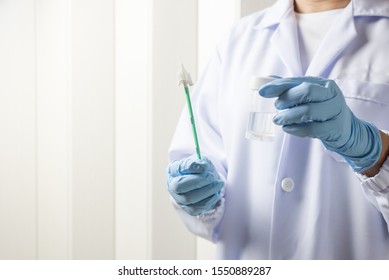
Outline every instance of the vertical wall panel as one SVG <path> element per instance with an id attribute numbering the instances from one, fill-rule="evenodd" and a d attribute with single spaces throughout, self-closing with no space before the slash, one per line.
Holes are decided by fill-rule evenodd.
<path id="1" fill-rule="evenodd" d="M 69 244 L 68 219 L 68 188 L 69 184 L 68 175 L 68 167 L 69 163 L 68 152 L 69 139 L 68 130 L 68 94 L 69 36 L 69 1 L 57 0 L 36 0 L 36 13 L 37 31 L 36 35 L 37 45 L 37 76 L 37 137 L 38 199 L 38 259 L 65 259 L 70 257 L 68 253 Z"/>
<path id="2" fill-rule="evenodd" d="M 166 187 L 166 179 L 165 170 L 168 162 L 167 157 L 168 147 L 179 116 L 184 104 L 185 96 L 182 86 L 178 88 L 176 74 L 182 62 L 196 80 L 197 42 L 197 0 L 167 0 L 163 1 L 153 0 L 152 49 L 152 79 L 150 83 L 152 96 L 150 113 L 152 117 L 151 128 L 152 132 L 151 137 L 150 155 L 152 160 L 151 167 L 148 171 L 151 179 L 152 232 L 152 259 L 195 259 L 195 238 L 186 229 L 171 206 Z"/>
<path id="3" fill-rule="evenodd" d="M 114 35 L 113 30 L 114 2 L 110 0 L 84 0 L 82 1 L 72 1 L 72 17 L 71 42 L 72 64 L 71 68 L 72 96 L 72 152 L 73 246 L 73 259 L 110 259 L 114 257 L 114 120 Z"/>
<path id="4" fill-rule="evenodd" d="M 0 1 L 0 130 L 1 134 L 0 139 L 0 259 L 28 259 L 35 258 L 37 253 L 36 246 L 36 166 L 36 119 L 35 48 L 35 22 L 33 1 L 25 0 L 23 1 Z"/>
<path id="5" fill-rule="evenodd" d="M 115 0 L 115 84 L 116 88 L 115 107 L 116 124 L 115 137 L 115 145 L 116 211 L 116 259 L 150 259 L 150 236 L 151 210 L 149 184 L 152 176 L 150 169 L 150 155 L 149 151 L 150 141 L 149 127 L 151 110 L 150 100 L 151 77 L 150 73 L 151 51 L 151 0 L 137 1 Z"/>

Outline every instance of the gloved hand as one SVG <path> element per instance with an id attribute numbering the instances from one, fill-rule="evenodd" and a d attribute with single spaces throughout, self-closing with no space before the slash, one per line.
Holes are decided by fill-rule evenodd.
<path id="1" fill-rule="evenodd" d="M 299 77 L 297 78 L 281 78 L 265 85 L 259 89 L 259 94 L 266 98 L 278 97 L 275 102 L 275 107 L 280 110 L 276 115 L 273 121 L 276 125 L 281 125 L 284 131 L 290 134 L 302 137 L 311 137 L 320 139 L 327 149 L 334 151 L 343 156 L 355 171 L 360 172 L 372 167 L 377 161 L 381 152 L 381 139 L 379 131 L 375 126 L 360 119 L 355 116 L 347 105 L 340 89 L 334 81 L 322 78 L 314 77 Z"/>
<path id="2" fill-rule="evenodd" d="M 167 188 L 170 194 L 180 207 L 192 216 L 196 216 L 202 214 L 207 211 L 213 209 L 221 197 L 221 191 L 224 185 L 211 161 L 205 157 L 200 160 L 194 155 L 187 158 L 170 163 L 167 169 Z"/>

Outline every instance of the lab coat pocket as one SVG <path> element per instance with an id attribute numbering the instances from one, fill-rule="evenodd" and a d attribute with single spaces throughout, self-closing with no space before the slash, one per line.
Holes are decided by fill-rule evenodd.
<path id="1" fill-rule="evenodd" d="M 352 111 L 358 118 L 371 123 L 381 130 L 389 131 L 389 84 L 383 83 L 375 83 L 362 81 L 348 80 L 334 80 L 342 91 L 348 105 Z M 330 151 L 326 151 L 335 161 L 346 163 L 342 156 Z"/>

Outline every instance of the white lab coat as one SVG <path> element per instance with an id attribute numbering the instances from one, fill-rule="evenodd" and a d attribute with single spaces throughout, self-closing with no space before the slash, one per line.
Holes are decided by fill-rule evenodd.
<path id="1" fill-rule="evenodd" d="M 245 133 L 250 99 L 249 82 L 251 76 L 277 75 L 282 77 L 307 75 L 327 77 L 336 81 L 342 90 L 351 109 L 358 117 L 373 123 L 381 130 L 389 131 L 389 0 L 353 0 L 342 12 L 331 28 L 317 52 L 306 73 L 302 73 L 300 62 L 295 18 L 291 0 L 280 0 L 270 8 L 247 17 L 238 22 L 227 37 L 218 47 L 207 68 L 193 90 L 192 100 L 200 144 L 201 152 L 211 159 L 225 182 L 224 198 L 217 208 L 200 217 L 192 217 L 175 205 L 183 221 L 191 232 L 217 243 L 217 258 L 230 259 L 389 259 L 389 159 L 378 176 L 369 179 L 354 173 L 341 157 L 325 149 L 319 140 L 288 135 L 278 128 L 275 142 L 261 142 L 245 139 Z M 188 113 L 185 108 L 172 141 L 169 154 L 171 159 L 179 159 L 195 153 Z M 288 193 L 281 187 L 287 183 L 292 184 L 293 190 Z"/>

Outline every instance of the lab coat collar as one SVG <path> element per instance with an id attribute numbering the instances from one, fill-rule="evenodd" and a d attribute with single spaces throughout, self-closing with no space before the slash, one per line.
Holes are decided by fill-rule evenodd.
<path id="1" fill-rule="evenodd" d="M 298 32 L 296 20 L 293 9 L 291 8 L 287 10 L 285 15 L 275 30 L 270 40 L 270 43 L 277 53 L 279 57 L 288 70 L 290 76 L 303 76 L 300 55 L 300 50 L 298 36 Z"/>
<path id="2" fill-rule="evenodd" d="M 350 42 L 356 38 L 357 34 L 355 26 L 353 14 L 354 8 L 353 1 L 344 9 L 339 17 L 335 21 L 330 28 L 316 52 L 305 74 L 307 76 L 326 76 L 330 73 L 325 73 L 331 70 L 330 66 L 344 50 L 348 46 Z"/>
<path id="3" fill-rule="evenodd" d="M 307 76 L 328 76 L 331 69 L 331 65 L 341 54 L 349 44 L 352 41 L 357 37 L 357 33 L 354 21 L 356 17 L 371 16 L 377 17 L 382 16 L 387 17 L 389 9 L 389 1 L 385 0 L 352 0 L 350 4 L 346 7 L 344 9 L 341 14 L 332 25 L 315 54 L 305 74 Z"/>
<path id="4" fill-rule="evenodd" d="M 389 17 L 389 1 L 385 0 L 352 0 L 353 4 L 353 12 L 354 16 L 376 16 Z"/>
<path id="5" fill-rule="evenodd" d="M 255 29 L 259 29 L 268 28 L 279 24 L 287 12 L 294 8 L 293 7 L 294 0 L 279 0 L 274 4 L 267 10 L 265 15 L 263 19 L 261 21 L 255 28 Z"/>
<path id="6" fill-rule="evenodd" d="M 389 17 L 389 4 L 387 0 L 352 0 L 353 12 L 353 16 L 378 16 Z M 263 29 L 272 27 L 279 24 L 287 13 L 294 8 L 294 0 L 279 0 L 269 8 L 266 12 L 265 16 L 261 21 L 254 29 Z"/>
<path id="7" fill-rule="evenodd" d="M 338 17 L 323 40 L 322 44 L 316 52 L 306 72 L 302 72 L 297 26 L 294 10 L 293 0 L 280 0 L 267 10 L 265 15 L 261 22 L 254 28 L 267 29 L 272 30 L 273 34 L 270 41 L 276 51 L 288 70 L 290 76 L 296 76 L 308 75 L 315 76 L 326 76 L 331 69 L 331 65 L 349 44 L 357 35 L 355 27 L 354 18 L 362 16 L 381 16 L 389 11 L 389 5 L 387 0 L 352 0 L 346 8 L 342 11 L 342 15 Z"/>

